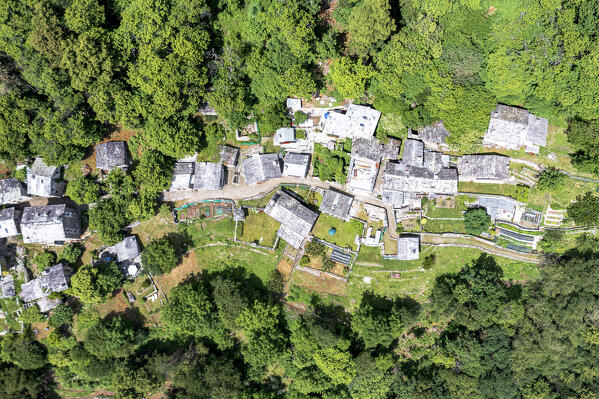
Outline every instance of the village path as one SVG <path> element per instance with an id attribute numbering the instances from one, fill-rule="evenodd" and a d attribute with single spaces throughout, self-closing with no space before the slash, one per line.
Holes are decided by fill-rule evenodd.
<path id="1" fill-rule="evenodd" d="M 255 197 L 269 192 L 282 184 L 298 184 L 325 189 L 332 188 L 344 191 L 348 190 L 342 185 L 335 183 L 324 182 L 317 178 L 311 177 L 301 178 L 285 176 L 284 177 L 270 180 L 257 184 L 251 185 L 243 184 L 237 185 L 229 184 L 219 191 L 205 190 L 166 191 L 162 193 L 162 197 L 163 201 L 178 201 L 182 200 L 197 201 L 202 201 L 217 198 L 236 200 L 236 201 Z M 388 231 L 392 239 L 399 238 L 395 228 L 396 223 L 393 209 L 391 205 L 385 204 L 375 196 L 377 194 L 354 194 L 354 199 L 386 209 L 389 226 Z"/>

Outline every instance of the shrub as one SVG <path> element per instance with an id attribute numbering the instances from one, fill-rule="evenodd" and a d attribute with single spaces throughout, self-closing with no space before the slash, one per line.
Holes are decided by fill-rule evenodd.
<path id="1" fill-rule="evenodd" d="M 354 219 L 351 219 L 349 223 L 349 229 L 355 234 L 361 236 L 364 228 L 363 223 L 358 220 Z"/>
<path id="2" fill-rule="evenodd" d="M 564 232 L 560 230 L 556 230 L 550 229 L 552 230 L 546 230 L 542 238 L 539 242 L 539 247 L 545 252 L 555 252 L 560 243 L 564 240 L 565 236 Z"/>
<path id="3" fill-rule="evenodd" d="M 36 255 L 33 261 L 38 266 L 38 270 L 41 271 L 55 264 L 56 262 L 56 254 L 53 252 L 48 251 L 44 251 Z"/>
<path id="4" fill-rule="evenodd" d="M 71 325 L 73 320 L 74 313 L 72 309 L 66 305 L 62 304 L 55 308 L 50 316 L 48 325 L 57 328 L 61 326 L 66 324 Z"/>
<path id="5" fill-rule="evenodd" d="M 39 307 L 36 305 L 32 305 L 22 311 L 19 317 L 20 321 L 26 324 L 30 324 L 34 323 L 43 322 L 46 318 L 40 311 Z"/>
<path id="6" fill-rule="evenodd" d="M 468 233 L 474 235 L 479 235 L 490 227 L 491 223 L 491 219 L 484 208 L 470 208 L 465 212 L 464 216 L 465 228 Z"/>
<path id="7" fill-rule="evenodd" d="M 432 254 L 426 256 L 422 265 L 422 268 L 426 270 L 430 270 L 435 265 L 436 261 L 436 255 Z"/>
<path id="8" fill-rule="evenodd" d="M 563 184 L 567 176 L 558 169 L 554 167 L 550 167 L 543 170 L 538 176 L 538 180 L 536 184 L 539 189 L 543 191 L 550 189 L 555 188 Z"/>
<path id="9" fill-rule="evenodd" d="M 297 124 L 301 124 L 305 122 L 308 118 L 308 115 L 299 110 L 294 113 L 294 119 L 296 123 Z"/>
<path id="10" fill-rule="evenodd" d="M 85 177 L 79 177 L 69 182 L 65 194 L 78 204 L 87 204 L 97 202 L 100 196 L 99 193 L 100 189 L 99 184 L 92 180 Z"/>
<path id="11" fill-rule="evenodd" d="M 63 260 L 72 265 L 76 264 L 83 252 L 83 249 L 79 245 L 75 244 L 68 244 L 59 255 L 59 260 Z"/>
<path id="12" fill-rule="evenodd" d="M 173 244 L 166 237 L 152 242 L 143 250 L 142 257 L 142 264 L 145 269 L 151 273 L 157 275 L 170 272 L 174 268 L 177 266 L 178 258 L 176 250 Z"/>

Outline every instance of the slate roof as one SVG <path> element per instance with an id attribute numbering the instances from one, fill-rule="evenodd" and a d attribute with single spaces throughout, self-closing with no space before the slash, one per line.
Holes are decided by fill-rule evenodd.
<path id="1" fill-rule="evenodd" d="M 421 140 L 425 143 L 435 145 L 441 145 L 446 143 L 446 140 L 450 133 L 445 128 L 442 120 L 434 122 L 430 125 L 418 130 L 418 135 Z"/>
<path id="2" fill-rule="evenodd" d="M 305 177 L 308 171 L 310 163 L 310 154 L 292 153 L 290 152 L 285 155 L 284 159 L 283 168 L 283 175 L 288 176 L 301 177 Z"/>
<path id="3" fill-rule="evenodd" d="M 509 178 L 509 157 L 491 154 L 475 154 L 471 155 L 465 155 L 459 158 L 458 163 L 458 168 L 460 180 L 505 180 Z"/>
<path id="4" fill-rule="evenodd" d="M 406 139 L 404 145 L 404 150 L 403 154 L 402 163 L 407 166 L 413 166 L 422 167 L 424 162 L 424 143 L 418 140 L 410 139 Z"/>
<path id="5" fill-rule="evenodd" d="M 424 151 L 424 159 L 423 166 L 434 173 L 437 173 L 441 171 L 443 167 L 443 153 L 435 151 Z"/>
<path id="6" fill-rule="evenodd" d="M 381 158 L 381 153 L 382 147 L 380 143 L 374 138 L 366 139 L 361 138 L 353 140 L 352 144 L 351 157 L 358 157 L 368 159 L 376 162 L 380 162 Z"/>
<path id="7" fill-rule="evenodd" d="M 16 296 L 16 293 L 14 281 L 12 275 L 11 276 L 10 274 L 3 277 L 0 277 L 0 297 L 5 298 L 10 298 Z"/>
<path id="8" fill-rule="evenodd" d="M 20 201 L 26 197 L 26 191 L 21 181 L 15 178 L 10 178 L 6 179 L 0 180 L 0 204 L 6 204 L 15 203 Z"/>
<path id="9" fill-rule="evenodd" d="M 225 183 L 225 172 L 222 163 L 200 162 L 195 162 L 195 171 L 193 179 L 193 188 L 196 190 L 219 190 L 223 188 Z"/>
<path id="10" fill-rule="evenodd" d="M 67 290 L 70 281 L 72 270 L 67 266 L 60 263 L 44 270 L 37 278 L 33 279 L 26 283 L 22 284 L 21 289 L 21 297 L 26 302 L 32 302 L 47 296 L 54 292 L 61 292 Z"/>
<path id="11" fill-rule="evenodd" d="M 387 191 L 395 191 L 419 193 L 432 194 L 457 194 L 458 175 L 456 168 L 443 168 L 436 173 L 424 167 L 406 166 L 402 163 L 389 162 L 384 171 L 382 188 L 384 193 Z M 387 192 L 386 196 L 391 196 Z"/>
<path id="12" fill-rule="evenodd" d="M 400 236 L 397 241 L 398 247 L 397 259 L 402 260 L 417 260 L 419 257 L 419 236 Z"/>
<path id="13" fill-rule="evenodd" d="M 502 104 L 497 104 L 496 108 L 491 115 L 489 126 L 483 140 L 483 144 L 487 146 L 494 146 L 511 149 L 517 149 L 521 146 L 526 146 L 527 151 L 538 152 L 538 146 L 545 146 L 548 126 L 548 121 L 546 118 L 538 117 L 532 114 L 527 110 Z"/>
<path id="14" fill-rule="evenodd" d="M 239 156 L 239 149 L 234 147 L 228 146 L 220 146 L 220 158 L 223 165 L 230 167 L 235 167 L 237 164 Z"/>
<path id="15" fill-rule="evenodd" d="M 96 153 L 96 167 L 105 170 L 111 170 L 117 167 L 126 167 L 129 163 L 129 155 L 128 155 L 126 143 L 122 141 L 111 141 L 109 142 L 103 143 L 96 145 L 95 149 Z"/>
<path id="16" fill-rule="evenodd" d="M 243 160 L 243 166 L 246 184 L 251 184 L 268 180 L 282 177 L 281 164 L 280 159 L 278 154 L 255 154 Z"/>
<path id="17" fill-rule="evenodd" d="M 174 166 L 173 175 L 171 182 L 170 190 L 175 190 L 190 189 L 192 185 L 192 179 L 194 171 L 194 162 L 176 162 Z"/>
<path id="18" fill-rule="evenodd" d="M 296 141 L 295 129 L 291 127 L 284 127 L 277 130 L 276 131 L 273 137 L 273 144 L 278 146 L 285 143 L 291 143 Z"/>
<path id="19" fill-rule="evenodd" d="M 345 220 L 349 219 L 349 214 L 353 201 L 353 197 L 347 194 L 331 189 L 327 189 L 324 193 L 321 203 L 320 208 L 321 212 Z"/>
<path id="20" fill-rule="evenodd" d="M 51 205 L 32 207 L 26 207 L 23 211 L 21 222 L 21 230 L 24 243 L 33 243 L 52 244 L 70 239 L 76 239 L 80 237 L 81 229 L 78 211 L 63 204 L 59 205 Z"/>
<path id="21" fill-rule="evenodd" d="M 141 255 L 141 251 L 136 236 L 128 236 L 123 240 L 113 246 L 107 248 L 104 252 L 108 254 L 112 255 L 111 261 L 122 262 L 134 259 Z"/>
<path id="22" fill-rule="evenodd" d="M 55 194 L 55 190 L 57 183 L 55 180 L 60 177 L 60 167 L 48 165 L 44 162 L 42 158 L 36 158 L 33 164 L 27 174 L 27 190 L 28 194 L 45 197 L 50 197 Z"/>
<path id="23" fill-rule="evenodd" d="M 19 220 L 21 215 L 21 211 L 15 210 L 15 208 L 5 208 L 0 211 L 0 238 L 3 238 L 13 236 L 20 234 L 20 229 Z"/>
<path id="24" fill-rule="evenodd" d="M 359 105 L 351 104 L 345 113 L 337 112 L 327 112 L 324 117 L 323 132 L 324 134 L 342 137 L 349 137 L 353 139 L 362 138 L 366 139 L 372 137 L 376 129 L 381 113 L 378 111 L 369 107 Z"/>
<path id="25" fill-rule="evenodd" d="M 279 190 L 270 200 L 264 210 L 265 213 L 281 223 L 280 233 L 287 237 L 279 236 L 296 248 L 302 243 L 297 244 L 297 237 L 307 238 L 319 215 L 310 209 L 296 198 L 284 191 Z M 287 241 L 287 238 L 288 238 L 294 242 Z M 294 239 L 291 238 L 293 235 Z"/>

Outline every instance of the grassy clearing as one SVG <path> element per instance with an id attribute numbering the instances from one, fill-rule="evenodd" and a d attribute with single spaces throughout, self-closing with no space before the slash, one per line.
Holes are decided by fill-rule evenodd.
<path id="1" fill-rule="evenodd" d="M 467 233 L 465 229 L 465 225 L 463 220 L 436 220 L 428 219 L 423 226 L 424 231 L 434 233 L 449 233 L 447 232 L 456 233 Z"/>
<path id="2" fill-rule="evenodd" d="M 469 182 L 463 182 L 459 181 L 458 184 L 458 192 L 469 193 L 491 194 L 509 196 L 515 199 L 517 191 L 517 186 L 508 184 L 481 183 Z"/>
<path id="3" fill-rule="evenodd" d="M 356 249 L 354 242 L 356 234 L 352 230 L 349 223 L 331 216 L 324 214 L 320 214 L 318 219 L 311 233 L 316 237 L 344 248 Z M 332 236 L 328 234 L 331 227 L 335 227 L 336 233 Z"/>
<path id="4" fill-rule="evenodd" d="M 320 207 L 320 205 L 322 201 L 322 194 L 318 193 L 319 192 L 312 191 L 307 199 L 307 202 L 318 207 Z"/>
<path id="5" fill-rule="evenodd" d="M 262 212 L 261 213 L 251 214 L 246 217 L 243 228 L 243 232 L 240 238 L 241 241 L 255 243 L 263 246 L 272 247 L 276 239 L 276 233 L 280 226 L 280 222 L 279 222 Z"/>
<path id="6" fill-rule="evenodd" d="M 595 183 L 581 181 L 569 178 L 566 178 L 563 184 L 558 187 L 545 191 L 541 191 L 535 185 L 531 190 L 529 196 L 529 204 L 536 209 L 543 210 L 547 209 L 547 205 L 550 204 L 552 209 L 566 209 L 569 204 L 576 199 L 576 196 L 583 194 L 588 191 L 596 192 L 599 186 L 599 185 Z"/>
<path id="7" fill-rule="evenodd" d="M 263 197 L 261 198 L 249 200 L 244 200 L 240 201 L 240 205 L 249 207 L 253 207 L 262 208 L 266 206 L 271 198 L 277 191 L 276 188 L 269 193 Z"/>
<path id="8" fill-rule="evenodd" d="M 463 195 L 461 196 L 456 196 L 454 201 L 450 200 L 445 200 L 446 204 L 444 204 L 449 206 L 450 202 L 453 207 L 444 207 L 440 206 L 441 204 L 436 201 L 432 200 L 426 201 L 424 208 L 426 212 L 426 216 L 430 218 L 460 218 L 464 215 L 461 213 L 467 209 L 466 202 L 474 202 L 475 198 Z"/>

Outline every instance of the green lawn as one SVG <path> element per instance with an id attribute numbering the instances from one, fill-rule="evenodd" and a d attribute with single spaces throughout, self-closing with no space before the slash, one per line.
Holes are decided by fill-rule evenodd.
<path id="1" fill-rule="evenodd" d="M 213 242 L 223 242 L 232 241 L 234 236 L 235 223 L 232 217 L 227 217 L 217 221 L 204 221 L 200 223 L 195 223 L 187 225 L 184 228 L 189 235 L 192 241 L 192 246 L 194 247 Z"/>
<path id="2" fill-rule="evenodd" d="M 515 198 L 517 189 L 516 185 L 504 184 L 485 183 L 463 182 L 459 181 L 458 184 L 458 192 L 471 193 L 492 194 L 508 196 Z"/>
<path id="3" fill-rule="evenodd" d="M 261 198 L 249 200 L 244 200 L 240 201 L 240 205 L 246 206 L 249 207 L 253 207 L 262 208 L 266 206 L 271 198 L 277 191 L 276 188 L 269 193 L 265 196 Z"/>
<path id="4" fill-rule="evenodd" d="M 575 197 L 589 191 L 595 192 L 599 185 L 595 183 L 586 182 L 569 178 L 566 178 L 563 184 L 556 188 L 545 191 L 541 191 L 535 186 L 531 189 L 528 202 L 529 202 L 530 206 L 538 210 L 546 210 L 549 203 L 551 204 L 551 209 L 566 209 L 569 204 L 577 198 Z"/>
<path id="5" fill-rule="evenodd" d="M 243 225 L 243 232 L 239 238 L 241 241 L 248 242 L 252 242 L 263 246 L 272 247 L 276 239 L 276 233 L 280 226 L 279 222 L 264 213 L 260 213 L 247 215 Z"/>
<path id="6" fill-rule="evenodd" d="M 434 279 L 441 274 L 455 272 L 465 265 L 479 257 L 484 252 L 476 249 L 455 247 L 439 247 L 422 245 L 421 248 L 420 259 L 413 261 L 383 260 L 375 248 L 361 248 L 360 253 L 352 271 L 347 288 L 347 295 L 358 304 L 365 291 L 372 290 L 376 293 L 388 297 L 392 297 L 408 295 L 420 301 L 425 300 L 434 284 Z M 539 277 L 539 270 L 537 265 L 498 257 L 494 257 L 503 270 L 505 279 L 524 280 L 535 279 Z M 435 254 L 436 258 L 435 266 L 430 271 L 418 271 L 423 259 L 430 254 Z M 361 262 L 378 263 L 383 267 L 364 266 L 357 264 Z M 390 271 L 401 272 L 401 277 L 397 279 L 390 279 Z M 372 279 L 369 284 L 364 282 L 364 276 Z"/>
<path id="7" fill-rule="evenodd" d="M 231 267 L 241 267 L 247 270 L 248 274 L 253 274 L 259 278 L 264 284 L 271 278 L 273 272 L 276 268 L 278 262 L 277 255 L 269 253 L 267 254 L 250 251 L 247 247 L 235 246 L 237 247 L 227 246 L 216 246 L 198 249 L 195 252 L 198 268 L 205 272 L 222 270 Z"/>
<path id="8" fill-rule="evenodd" d="M 320 214 L 318 219 L 311 233 L 316 237 L 344 248 L 356 249 L 356 245 L 354 244 L 355 234 L 351 229 L 349 223 L 331 216 L 324 214 Z M 336 233 L 332 236 L 328 234 L 331 227 L 335 227 Z"/>
<path id="9" fill-rule="evenodd" d="M 428 200 L 424 206 L 426 212 L 426 216 L 430 218 L 459 218 L 463 217 L 462 212 L 466 210 L 467 208 L 466 202 L 473 202 L 477 199 L 465 195 L 455 196 L 455 208 L 449 208 L 437 206 L 435 200 Z"/>
<path id="10" fill-rule="evenodd" d="M 467 233 L 465 229 L 464 220 L 436 220 L 428 219 L 423 226 L 424 232 L 439 233 Z"/>

